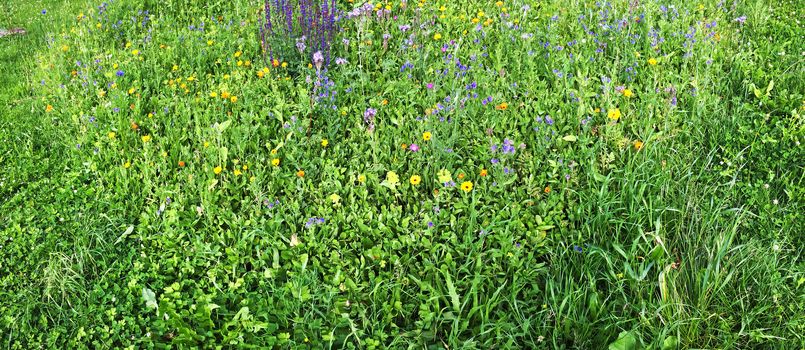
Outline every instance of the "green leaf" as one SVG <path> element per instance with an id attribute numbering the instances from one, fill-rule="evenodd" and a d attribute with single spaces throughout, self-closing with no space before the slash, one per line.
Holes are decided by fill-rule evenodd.
<path id="1" fill-rule="evenodd" d="M 572 135 L 567 135 L 562 138 L 565 141 L 569 142 L 573 142 L 577 141 L 577 137 Z"/>
<path id="2" fill-rule="evenodd" d="M 637 349 L 637 341 L 635 337 L 631 332 L 624 331 L 620 333 L 619 338 L 615 342 L 611 343 L 608 347 L 609 350 L 632 350 Z"/>

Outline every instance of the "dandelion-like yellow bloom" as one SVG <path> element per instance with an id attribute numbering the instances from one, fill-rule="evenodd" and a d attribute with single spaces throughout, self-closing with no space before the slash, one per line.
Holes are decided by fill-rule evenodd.
<path id="1" fill-rule="evenodd" d="M 152 137 L 149 135 L 145 135 L 141 137 L 142 141 L 147 143 L 147 142 L 151 141 Z"/>
<path id="2" fill-rule="evenodd" d="M 271 162 L 273 166 L 279 166 L 280 162 L 280 159 L 278 158 L 273 158 Z"/>
<path id="3" fill-rule="evenodd" d="M 223 169 L 222 168 L 221 166 L 216 166 L 213 170 L 213 172 L 217 175 L 221 173 Z"/>
<path id="4" fill-rule="evenodd" d="M 421 177 L 418 175 L 412 175 L 409 180 L 412 185 L 416 186 L 420 184 L 421 182 Z"/>
<path id="5" fill-rule="evenodd" d="M 634 96 L 634 93 L 629 89 L 624 89 L 623 91 L 623 95 L 628 98 L 630 98 Z"/>
<path id="6" fill-rule="evenodd" d="M 618 107 L 607 111 L 607 116 L 609 119 L 617 121 L 621 116 L 621 112 Z"/>
<path id="7" fill-rule="evenodd" d="M 442 36 L 440 33 L 436 33 L 435 35 L 434 33 L 433 39 L 438 41 L 439 40 L 443 37 Z"/>
<path id="8" fill-rule="evenodd" d="M 116 137 L 116 133 L 112 131 L 111 130 L 108 134 L 108 138 L 110 139 L 114 139 Z"/>
<path id="9" fill-rule="evenodd" d="M 649 58 L 648 60 L 648 64 L 652 66 L 657 65 L 658 61 L 654 58 Z"/>
<path id="10" fill-rule="evenodd" d="M 126 169 L 130 168 L 131 164 L 130 161 L 126 161 L 123 165 L 124 168 Z"/>
<path id="11" fill-rule="evenodd" d="M 468 181 L 466 181 L 461 184 L 461 190 L 468 193 L 469 192 L 472 190 L 473 186 L 472 182 Z"/>
<path id="12" fill-rule="evenodd" d="M 322 139 L 321 142 L 321 146 L 323 147 L 327 147 L 329 143 L 327 139 Z"/>
<path id="13" fill-rule="evenodd" d="M 432 133 L 428 131 L 425 131 L 422 136 L 423 140 L 427 141 L 431 140 L 432 136 Z"/>

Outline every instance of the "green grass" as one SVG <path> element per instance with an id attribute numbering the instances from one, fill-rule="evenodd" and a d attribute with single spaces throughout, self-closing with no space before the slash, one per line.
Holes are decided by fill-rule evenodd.
<path id="1" fill-rule="evenodd" d="M 462 349 L 555 348 L 668 349 L 684 348 L 799 349 L 805 346 L 805 300 L 803 148 L 805 100 L 802 27 L 791 22 L 805 14 L 796 1 L 719 3 L 613 2 L 605 11 L 593 2 L 504 2 L 509 18 L 494 4 L 424 3 L 420 14 L 393 3 L 394 20 L 344 21 L 332 53 L 349 61 L 326 72 L 336 91 L 333 110 L 310 101 L 316 71 L 305 62 L 287 58 L 287 68 L 264 63 L 256 33 L 259 4 L 245 1 L 188 3 L 116 0 L 100 11 L 98 1 L 38 1 L 0 5 L 0 27 L 24 27 L 29 34 L 0 39 L 0 348 L 52 348 L 441 348 Z M 431 17 L 436 22 L 414 27 L 418 49 L 406 48 L 398 26 Z M 470 21 L 482 9 L 493 22 L 478 32 Z M 377 109 L 376 128 L 369 132 L 363 116 L 367 108 Z M 449 54 L 468 67 L 466 76 L 453 76 L 458 66 L 444 59 Z M 489 149 L 513 139 L 513 155 Z M 440 171 L 447 170 L 456 187 L 441 185 Z M 654 51 L 651 27 L 665 40 Z M 616 123 L 606 113 L 617 107 L 623 113 Z M 614 89 L 620 84 L 635 94 L 630 98 Z M 418 153 L 401 148 L 416 142 Z M 692 27 L 696 41 L 685 43 Z M 381 34 L 391 33 L 387 48 Z"/>

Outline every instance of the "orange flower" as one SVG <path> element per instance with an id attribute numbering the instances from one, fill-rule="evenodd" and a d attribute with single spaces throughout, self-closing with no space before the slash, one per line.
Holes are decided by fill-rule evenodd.
<path id="1" fill-rule="evenodd" d="M 302 178 L 306 175 L 305 174 L 304 170 L 301 169 L 296 172 L 297 177 Z"/>
<path id="2" fill-rule="evenodd" d="M 401 149 L 403 149 L 403 150 L 407 149 L 408 145 L 404 143 L 401 144 Z"/>
<path id="3" fill-rule="evenodd" d="M 551 188 L 550 186 L 546 186 L 544 190 L 544 194 L 545 192 L 546 194 L 551 192 Z"/>
<path id="4" fill-rule="evenodd" d="M 131 125 L 131 129 L 134 130 L 138 130 L 139 128 L 138 124 L 136 122 L 132 122 Z"/>
<path id="5" fill-rule="evenodd" d="M 481 177 L 484 177 L 488 175 L 488 170 L 484 168 L 485 169 L 481 169 L 480 174 Z"/>
<path id="6" fill-rule="evenodd" d="M 46 107 L 46 112 L 51 112 L 55 109 L 54 108 L 53 106 L 48 104 Z"/>
<path id="7" fill-rule="evenodd" d="M 643 148 L 644 143 L 643 142 L 639 140 L 635 140 L 633 143 L 634 148 L 635 150 L 639 150 Z"/>
<path id="8" fill-rule="evenodd" d="M 459 173 L 458 175 L 458 179 L 460 180 L 464 178 L 466 176 L 462 173 Z"/>
<path id="9" fill-rule="evenodd" d="M 183 161 L 179 161 L 178 164 L 179 167 L 185 167 L 186 163 Z"/>
<path id="10" fill-rule="evenodd" d="M 495 109 L 498 110 L 504 111 L 508 108 L 508 104 L 506 102 L 502 102 L 502 103 L 496 106 Z"/>

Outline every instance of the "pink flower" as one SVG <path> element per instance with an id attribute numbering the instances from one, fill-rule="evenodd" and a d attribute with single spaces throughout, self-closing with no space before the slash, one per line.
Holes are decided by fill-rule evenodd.
<path id="1" fill-rule="evenodd" d="M 417 144 L 413 144 L 413 143 L 409 146 L 409 150 L 411 150 L 413 152 L 417 152 L 420 148 Z"/>
<path id="2" fill-rule="evenodd" d="M 434 85 L 433 83 L 428 83 L 427 86 L 428 89 L 433 89 Z"/>

